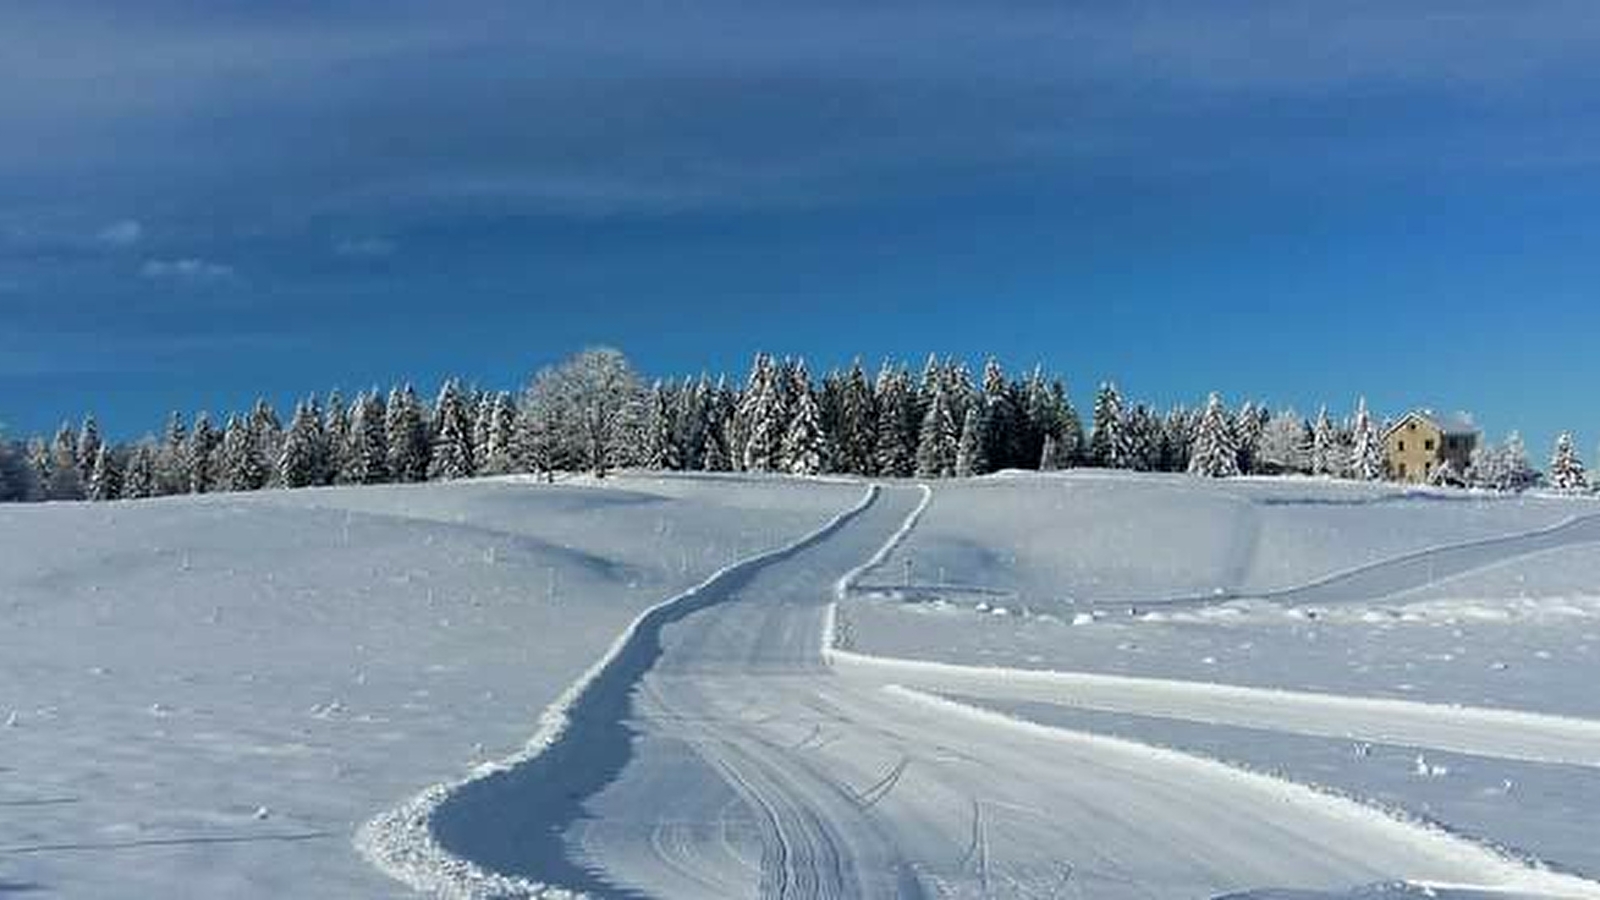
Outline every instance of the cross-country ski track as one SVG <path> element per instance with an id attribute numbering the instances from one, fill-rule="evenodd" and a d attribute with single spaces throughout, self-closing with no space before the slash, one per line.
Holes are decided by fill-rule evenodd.
<path id="1" fill-rule="evenodd" d="M 739 563 L 644 614 L 546 716 L 526 751 L 453 784 L 433 787 L 364 827 L 357 844 L 375 864 L 416 889 L 451 897 L 565 896 L 690 898 L 1083 897 L 1356 896 L 1363 886 L 1407 881 L 1449 896 L 1600 897 L 1600 884 L 1530 864 L 1432 826 L 1402 819 L 1363 803 L 1194 755 L 1115 738 L 1023 722 L 937 696 L 939 692 L 1046 702 L 1322 735 L 1355 736 L 1482 754 L 1599 765 L 1600 722 L 1532 714 L 1145 679 L 944 666 L 835 652 L 829 646 L 835 603 L 856 576 L 905 535 L 928 500 L 926 487 L 869 487 L 860 504 L 797 544 Z M 1362 589 L 1383 583 L 1381 565 L 1362 569 Z M 1395 561 L 1401 582 L 1417 571 L 1416 554 Z M 1501 557 L 1524 551 L 1509 540 Z"/>

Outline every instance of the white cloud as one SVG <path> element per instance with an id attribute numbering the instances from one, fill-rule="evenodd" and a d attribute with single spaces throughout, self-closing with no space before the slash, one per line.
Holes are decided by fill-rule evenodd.
<path id="1" fill-rule="evenodd" d="M 137 243 L 143 238 L 143 227 L 139 221 L 130 219 L 116 221 L 97 232 L 96 238 L 100 243 L 113 247 L 126 247 Z"/>
<path id="2" fill-rule="evenodd" d="M 392 240 L 379 237 L 338 240 L 333 247 L 334 251 L 338 256 L 353 258 L 377 258 L 390 256 L 397 250 L 396 245 Z"/>
<path id="3" fill-rule="evenodd" d="M 180 258 L 169 260 L 152 259 L 145 261 L 140 270 L 140 275 L 146 278 L 194 282 L 216 281 L 231 278 L 234 274 L 234 269 L 228 265 L 195 258 Z"/>

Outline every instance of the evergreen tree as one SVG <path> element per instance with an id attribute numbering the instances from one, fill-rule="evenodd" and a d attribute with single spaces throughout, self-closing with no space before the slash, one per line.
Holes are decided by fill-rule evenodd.
<path id="1" fill-rule="evenodd" d="M 753 367 L 751 378 L 745 388 L 737 417 L 744 440 L 740 465 L 741 470 L 763 472 L 776 471 L 781 465 L 782 444 L 787 426 L 783 413 L 779 368 L 772 358 L 764 354 L 759 354 Z"/>
<path id="2" fill-rule="evenodd" d="M 157 496 L 159 491 L 157 464 L 157 452 L 149 443 L 142 442 L 132 449 L 123 478 L 121 497 L 125 499 L 144 499 Z"/>
<path id="3" fill-rule="evenodd" d="M 427 480 L 432 451 L 432 439 L 423 406 L 410 383 L 392 390 L 385 412 L 384 427 L 388 453 L 386 464 L 390 479 L 398 482 L 415 483 Z"/>
<path id="4" fill-rule="evenodd" d="M 509 392 L 501 391 L 494 394 L 491 403 L 490 418 L 485 458 L 480 461 L 479 472 L 485 474 L 507 474 L 517 470 L 516 433 L 517 410 Z"/>
<path id="5" fill-rule="evenodd" d="M 1156 471 L 1163 467 L 1162 422 L 1143 404 L 1137 404 L 1127 413 L 1122 429 L 1122 434 L 1128 448 L 1128 467 L 1141 471 Z"/>
<path id="6" fill-rule="evenodd" d="M 107 501 L 116 499 L 122 496 L 122 481 L 121 472 L 113 449 L 103 443 L 98 450 L 88 486 L 88 499 L 96 501 Z"/>
<path id="7" fill-rule="evenodd" d="M 916 399 L 910 375 L 904 368 L 892 368 L 886 364 L 880 372 L 875 387 L 875 403 L 878 413 L 878 428 L 876 454 L 877 469 L 883 475 L 891 477 L 908 477 L 914 474 L 917 436 L 919 425 Z"/>
<path id="8" fill-rule="evenodd" d="M 1232 425 L 1226 409 L 1217 393 L 1212 393 L 1196 427 L 1188 465 L 1188 474 L 1215 478 L 1235 476 L 1239 474 L 1237 449 L 1235 445 Z"/>
<path id="9" fill-rule="evenodd" d="M 676 395 L 673 414 L 674 428 L 673 440 L 680 453 L 682 469 L 689 471 L 698 471 L 704 468 L 704 449 L 711 389 L 707 378 L 703 373 L 698 380 L 685 378 Z"/>
<path id="10" fill-rule="evenodd" d="M 92 414 L 86 416 L 78 436 L 76 451 L 76 464 L 81 482 L 87 487 L 103 441 L 95 418 Z"/>
<path id="11" fill-rule="evenodd" d="M 168 495 L 187 493 L 190 489 L 190 479 L 188 467 L 188 432 L 182 412 L 172 411 L 169 416 L 157 460 L 157 478 L 159 494 Z"/>
<path id="12" fill-rule="evenodd" d="M 85 479 L 80 475 L 79 462 L 79 442 L 77 432 L 68 424 L 63 424 L 57 432 L 52 446 L 47 476 L 47 497 L 53 500 L 81 500 L 86 496 Z"/>
<path id="13" fill-rule="evenodd" d="M 1433 486 L 1440 487 L 1465 487 L 1467 483 L 1467 476 L 1458 469 L 1456 463 L 1450 459 L 1445 459 L 1432 469 L 1428 477 L 1428 483 Z"/>
<path id="14" fill-rule="evenodd" d="M 283 440 L 278 463 L 278 483 L 287 488 L 299 488 L 320 484 L 323 480 L 321 451 L 324 445 L 320 421 L 314 413 L 308 401 L 297 404 L 288 432 Z"/>
<path id="15" fill-rule="evenodd" d="M 1121 397 L 1114 384 L 1108 382 L 1102 384 L 1096 396 L 1093 413 L 1093 426 L 1089 441 L 1089 456 L 1092 465 L 1107 468 L 1128 468 L 1130 464 L 1127 439 L 1124 430 L 1125 419 Z"/>
<path id="16" fill-rule="evenodd" d="M 387 482 L 390 477 L 388 466 L 389 450 L 386 438 L 386 411 L 375 390 L 357 395 L 352 407 L 343 481 L 350 484 L 375 484 Z"/>
<path id="17" fill-rule="evenodd" d="M 4 434 L 0 432 L 0 502 L 27 502 L 41 499 L 43 484 L 38 477 L 38 473 L 32 462 L 33 450 L 32 445 L 25 446 L 5 438 Z M 47 451 L 42 455 L 47 463 L 48 457 Z"/>
<path id="18" fill-rule="evenodd" d="M 435 429 L 431 464 L 432 477 L 449 480 L 473 477 L 475 473 L 473 454 L 473 424 L 466 398 L 456 381 L 452 379 L 444 383 L 435 406 L 434 417 Z"/>
<path id="19" fill-rule="evenodd" d="M 1530 464 L 1524 444 L 1519 432 L 1514 430 L 1509 434 L 1501 452 L 1503 480 L 1502 490 L 1520 492 L 1536 486 L 1539 476 Z"/>
<path id="20" fill-rule="evenodd" d="M 267 467 L 268 482 L 276 478 L 275 464 L 281 454 L 281 448 L 283 437 L 283 427 L 275 409 L 263 399 L 258 399 L 251 411 L 248 424 L 251 435 L 257 446 L 257 454 Z M 257 487 L 267 486 L 265 482 Z"/>
<path id="21" fill-rule="evenodd" d="M 1351 455 L 1351 475 L 1358 480 L 1377 481 L 1386 476 L 1386 463 L 1382 440 L 1373 424 L 1364 398 L 1359 398 L 1352 432 L 1354 440 Z"/>
<path id="22" fill-rule="evenodd" d="M 659 379 L 652 386 L 650 404 L 646 421 L 646 433 L 645 466 L 650 469 L 661 471 L 681 469 L 681 460 L 676 437 L 677 431 L 674 419 L 675 399 Z"/>
<path id="23" fill-rule="evenodd" d="M 1240 473 L 1249 474 L 1256 472 L 1261 443 L 1265 429 L 1271 418 L 1270 414 L 1265 407 L 1257 407 L 1252 403 L 1247 401 L 1240 408 L 1233 425 L 1239 456 Z"/>
<path id="24" fill-rule="evenodd" d="M 982 459 L 985 468 L 977 470 L 978 475 L 985 471 L 1020 467 L 1020 414 L 1015 401 L 1012 387 L 998 361 L 991 357 L 985 363 L 983 379 L 983 414 L 977 419 L 981 423 Z M 963 415 L 963 428 L 967 417 Z"/>
<path id="25" fill-rule="evenodd" d="M 1161 460 L 1159 468 L 1163 471 L 1172 472 L 1184 472 L 1188 471 L 1198 418 L 1182 405 L 1169 410 L 1161 425 Z"/>
<path id="26" fill-rule="evenodd" d="M 711 393 L 707 407 L 707 417 L 701 453 L 704 469 L 713 472 L 731 471 L 734 466 L 730 433 L 737 403 L 732 389 L 727 386 L 725 379 L 719 378 L 717 385 Z"/>
<path id="27" fill-rule="evenodd" d="M 994 428 L 988 420 L 988 412 L 993 408 L 986 403 L 982 407 L 976 404 L 968 407 L 957 443 L 953 474 L 957 477 L 971 477 L 989 471 L 986 444 L 995 443 Z"/>
<path id="28" fill-rule="evenodd" d="M 329 395 L 324 417 L 323 431 L 326 447 L 324 455 L 327 483 L 346 483 L 345 474 L 349 468 L 349 459 L 351 423 L 351 412 L 339 389 L 334 389 Z"/>
<path id="29" fill-rule="evenodd" d="M 869 476 L 877 473 L 876 447 L 878 426 L 877 413 L 873 391 L 858 358 L 845 376 L 840 397 L 839 430 L 835 436 L 841 469 L 848 473 Z"/>
<path id="30" fill-rule="evenodd" d="M 948 477 L 954 475 L 959 436 L 951 412 L 946 388 L 941 384 L 936 386 L 926 411 L 920 431 L 917 458 L 916 476 L 920 478 Z"/>
<path id="31" fill-rule="evenodd" d="M 1570 433 L 1564 432 L 1558 437 L 1549 468 L 1548 480 L 1551 487 L 1557 490 L 1575 492 L 1588 490 L 1589 483 L 1585 468 L 1575 449 L 1573 440 Z"/>
<path id="32" fill-rule="evenodd" d="M 231 415 L 224 430 L 220 454 L 221 477 L 219 483 L 223 490 L 236 492 L 258 490 L 264 486 L 267 480 L 267 469 L 261 454 L 261 444 L 256 438 L 249 422 Z"/>
<path id="33" fill-rule="evenodd" d="M 212 425 L 207 412 L 200 412 L 196 417 L 193 428 L 188 437 L 185 455 L 188 481 L 187 490 L 192 493 L 207 493 L 216 489 L 218 483 L 217 476 L 219 466 L 218 450 L 224 440 Z"/>
<path id="34" fill-rule="evenodd" d="M 1054 433 L 1058 444 L 1057 452 L 1062 468 L 1067 468 L 1078 464 L 1086 449 L 1086 442 L 1081 419 L 1071 401 L 1069 393 L 1064 382 L 1057 380 L 1051 383 L 1051 399 L 1057 411 L 1058 428 Z"/>
<path id="35" fill-rule="evenodd" d="M 1338 475 L 1344 470 L 1344 462 L 1340 454 L 1338 437 L 1324 405 L 1320 409 L 1313 430 L 1313 438 L 1310 461 L 1312 474 L 1323 476 Z"/>
<path id="36" fill-rule="evenodd" d="M 827 456 L 824 434 L 822 430 L 820 410 L 803 361 L 796 366 L 791 380 L 794 405 L 788 428 L 783 440 L 782 457 L 785 471 L 798 475 L 814 475 L 822 472 Z"/>

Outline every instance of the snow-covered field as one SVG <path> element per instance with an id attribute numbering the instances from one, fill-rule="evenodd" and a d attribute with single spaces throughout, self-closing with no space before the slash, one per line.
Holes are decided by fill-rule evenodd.
<path id="1" fill-rule="evenodd" d="M 628 478 L 598 486 L 487 482 L 259 493 L 125 503 L 0 506 L 0 724 L 0 823 L 0 895 L 71 897 L 371 897 L 409 894 L 353 851 L 351 836 L 361 822 L 428 783 L 453 778 L 478 761 L 508 754 L 528 738 L 541 710 L 598 657 L 638 611 L 739 557 L 781 544 L 812 529 L 860 496 L 859 486 L 771 480 Z"/>
<path id="2" fill-rule="evenodd" d="M 503 481 L 0 509 L 0 892 L 71 897 L 218 896 L 408 896 L 409 885 L 455 896 L 525 896 L 568 888 L 601 897 L 1363 897 L 1431 890 L 1448 896 L 1600 896 L 1600 502 L 1493 497 L 1298 480 L 1225 481 L 1085 472 L 913 486 L 729 477 L 624 478 L 550 485 Z"/>

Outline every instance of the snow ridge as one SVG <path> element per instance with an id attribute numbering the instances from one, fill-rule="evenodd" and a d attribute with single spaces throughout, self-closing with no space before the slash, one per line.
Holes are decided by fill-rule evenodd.
<path id="1" fill-rule="evenodd" d="M 834 599 L 825 608 L 821 639 L 821 652 L 823 660 L 830 663 L 837 643 L 837 604 L 846 598 L 856 581 L 866 572 L 882 564 L 891 552 L 898 547 L 916 526 L 932 499 L 932 489 L 926 484 L 918 484 L 922 497 L 900 526 L 868 560 L 843 575 L 834 585 Z"/>
<path id="2" fill-rule="evenodd" d="M 542 900 L 581 900 L 585 895 L 518 876 L 510 876 L 487 870 L 446 850 L 436 839 L 432 823 L 435 812 L 462 788 L 487 777 L 525 766 L 550 750 L 568 735 L 574 709 L 610 675 L 643 638 L 658 630 L 675 607 L 713 595 L 723 582 L 757 567 L 791 555 L 828 536 L 870 506 L 879 493 L 878 485 L 870 484 L 859 501 L 807 535 L 782 546 L 743 559 L 723 567 L 698 584 L 643 611 L 618 637 L 604 655 L 577 679 L 541 714 L 536 732 L 520 751 L 504 759 L 477 765 L 468 776 L 453 782 L 432 785 L 398 806 L 371 819 L 358 830 L 353 842 L 357 850 L 379 870 L 415 890 L 450 900 L 485 900 L 505 898 L 538 898 Z M 875 563 L 891 549 L 887 545 L 872 562 L 847 576 L 847 580 Z M 914 521 L 909 519 L 898 540 Z M 926 505 L 927 493 L 917 513 Z"/>
<path id="3" fill-rule="evenodd" d="M 1043 725 L 899 685 L 887 685 L 882 689 L 895 696 L 949 714 L 989 725 L 1020 730 L 1058 741 L 1102 746 L 1139 754 L 1167 765 L 1181 765 L 1193 769 L 1196 779 L 1241 781 L 1272 790 L 1285 803 L 1315 806 L 1346 819 L 1360 819 L 1365 827 L 1387 831 L 1389 838 L 1402 843 L 1433 842 L 1460 860 L 1462 869 L 1491 873 L 1496 881 L 1489 885 L 1418 883 L 1423 888 L 1483 889 L 1526 892 L 1550 897 L 1600 898 L 1600 885 L 1581 877 L 1554 871 L 1535 861 L 1519 859 L 1424 821 L 1396 815 L 1375 807 L 1284 778 L 1262 774 L 1211 758 L 1122 738 Z"/>

